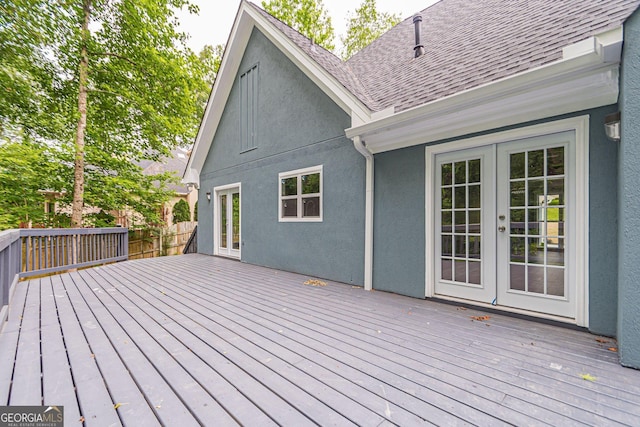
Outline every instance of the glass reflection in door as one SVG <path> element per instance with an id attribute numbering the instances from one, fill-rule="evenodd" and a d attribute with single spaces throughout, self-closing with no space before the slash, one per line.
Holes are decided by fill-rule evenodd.
<path id="1" fill-rule="evenodd" d="M 223 193 L 220 197 L 220 240 L 219 244 L 221 248 L 227 248 L 227 237 L 228 239 L 227 231 L 228 227 L 227 225 L 228 221 L 227 216 L 227 195 Z"/>
<path id="2" fill-rule="evenodd" d="M 509 209 L 510 253 L 509 276 L 509 290 L 549 296 L 565 297 L 565 228 L 566 204 L 565 147 L 555 147 L 518 152 L 509 154 Z"/>

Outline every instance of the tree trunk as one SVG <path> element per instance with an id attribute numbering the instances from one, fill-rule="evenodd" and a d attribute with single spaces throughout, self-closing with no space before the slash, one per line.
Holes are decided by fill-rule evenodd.
<path id="1" fill-rule="evenodd" d="M 82 38 L 81 55 L 79 67 L 78 111 L 79 115 L 75 141 L 74 172 L 74 185 L 71 223 L 72 227 L 82 227 L 83 223 L 84 185 L 85 151 L 85 133 L 87 122 L 87 95 L 88 73 L 88 54 L 87 47 L 89 35 L 89 27 L 91 0 L 84 0 L 83 7 L 84 18 L 82 25 Z"/>

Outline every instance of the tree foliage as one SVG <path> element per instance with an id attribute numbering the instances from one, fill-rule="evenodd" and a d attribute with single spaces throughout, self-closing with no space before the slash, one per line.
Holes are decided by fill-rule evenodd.
<path id="1" fill-rule="evenodd" d="M 330 51 L 334 50 L 335 46 L 333 42 L 335 37 L 331 19 L 321 0 L 263 0 L 262 5 L 265 10 L 272 15 L 310 39 L 315 43 Z"/>
<path id="2" fill-rule="evenodd" d="M 51 161 L 53 154 L 46 147 L 27 141 L 22 143 L 8 142 L 0 143 L 0 230 L 19 227 L 21 223 L 29 223 L 47 225 L 48 221 L 53 219 L 45 216 L 44 204 L 45 200 L 41 190 L 55 190 L 59 183 L 55 182 L 56 170 L 56 163 Z"/>
<path id="3" fill-rule="evenodd" d="M 400 16 L 396 14 L 392 14 L 378 11 L 376 5 L 376 0 L 364 0 L 360 7 L 355 10 L 355 15 L 348 18 L 347 32 L 346 37 L 341 38 L 343 45 L 342 57 L 346 60 L 354 54 L 371 43 L 392 27 L 398 24 L 401 20 Z"/>
<path id="4" fill-rule="evenodd" d="M 0 1 L 0 137 L 23 144 L 26 140 L 56 149 L 52 151 L 58 166 L 56 173 L 66 190 L 64 203 L 70 203 L 72 195 L 81 196 L 79 203 L 106 211 L 128 207 L 143 215 L 147 222 L 159 222 L 158 204 L 168 200 L 170 193 L 167 189 L 168 175 L 144 176 L 138 164 L 144 160 L 158 160 L 178 145 L 185 146 L 193 141 L 222 51 L 221 47 L 209 48 L 197 55 L 185 46 L 186 35 L 179 31 L 174 11 L 185 7 L 198 12 L 187 0 L 69 0 L 53 2 L 46 0 Z M 74 177 L 74 163 L 79 172 Z"/>
<path id="5" fill-rule="evenodd" d="M 176 223 L 181 222 L 190 221 L 191 219 L 190 209 L 188 203 L 182 199 L 174 204 L 172 213 L 173 215 L 173 222 Z"/>

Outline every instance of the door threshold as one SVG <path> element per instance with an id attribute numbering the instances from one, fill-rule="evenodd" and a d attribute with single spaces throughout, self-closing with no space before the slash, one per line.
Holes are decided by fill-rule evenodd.
<path id="1" fill-rule="evenodd" d="M 460 305 L 466 308 L 472 308 L 490 312 L 542 323 L 584 331 L 588 331 L 587 327 L 577 325 L 575 319 L 549 314 L 530 311 L 511 307 L 494 305 L 493 304 L 470 300 L 442 295 L 435 295 L 426 299 L 451 305 Z"/>

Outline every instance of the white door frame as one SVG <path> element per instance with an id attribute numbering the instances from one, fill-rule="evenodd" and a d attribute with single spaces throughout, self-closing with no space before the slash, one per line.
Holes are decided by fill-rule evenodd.
<path id="1" fill-rule="evenodd" d="M 242 241 L 241 237 L 242 233 L 242 227 L 240 227 L 240 242 L 239 249 L 236 251 L 228 247 L 226 248 L 220 248 L 218 237 L 221 235 L 220 223 L 219 200 L 221 193 L 229 192 L 229 190 L 237 190 L 240 198 L 240 216 L 239 220 L 241 225 L 242 215 L 242 205 L 241 182 L 221 186 L 213 187 L 213 226 L 214 255 L 225 256 L 240 259 L 241 255 Z"/>
<path id="2" fill-rule="evenodd" d="M 435 227 L 435 218 L 433 206 L 435 198 L 434 189 L 436 181 L 435 156 L 439 154 L 470 148 L 502 143 L 567 131 L 575 131 L 576 176 L 576 184 L 575 216 L 576 274 L 575 278 L 577 285 L 575 319 L 568 320 L 557 316 L 534 313 L 518 309 L 505 307 L 494 307 L 489 304 L 476 303 L 480 306 L 485 305 L 503 310 L 533 315 L 574 323 L 580 326 L 589 327 L 589 285 L 588 281 L 589 251 L 588 233 L 589 218 L 589 115 L 575 117 L 481 136 L 426 147 L 425 152 L 425 187 L 426 243 L 425 297 L 435 296 L 435 257 L 436 253 L 434 233 Z M 438 295 L 439 298 L 449 298 Z"/>

